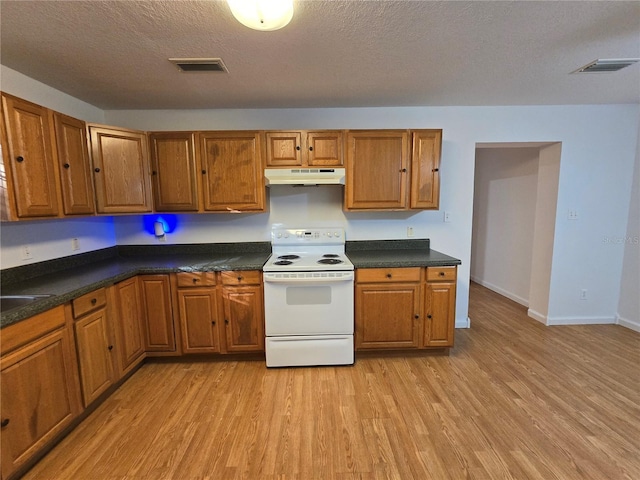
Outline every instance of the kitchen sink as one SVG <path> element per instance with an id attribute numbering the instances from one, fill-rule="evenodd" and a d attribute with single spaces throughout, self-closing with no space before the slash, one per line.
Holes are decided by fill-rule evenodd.
<path id="1" fill-rule="evenodd" d="M 24 306 L 41 299 L 50 297 L 53 295 L 43 294 L 38 294 L 36 295 L 4 295 L 0 296 L 0 312 L 6 312 L 13 309 Z"/>

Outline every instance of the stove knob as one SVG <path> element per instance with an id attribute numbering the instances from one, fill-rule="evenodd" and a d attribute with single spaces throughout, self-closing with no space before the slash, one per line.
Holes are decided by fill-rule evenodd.
<path id="1" fill-rule="evenodd" d="M 336 238 L 340 237 L 340 232 L 335 232 L 334 235 Z"/>
<path id="2" fill-rule="evenodd" d="M 289 234 L 288 233 L 284 233 L 284 238 L 288 238 L 289 236 Z"/>
<path id="3" fill-rule="evenodd" d="M 332 237 L 332 233 L 330 232 L 328 232 L 327 235 L 330 239 Z"/>
<path id="4" fill-rule="evenodd" d="M 277 236 L 277 238 L 281 238 L 282 237 L 282 233 L 278 233 Z"/>

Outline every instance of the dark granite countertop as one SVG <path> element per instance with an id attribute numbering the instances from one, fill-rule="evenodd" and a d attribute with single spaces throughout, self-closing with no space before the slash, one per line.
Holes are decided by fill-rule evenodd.
<path id="1" fill-rule="evenodd" d="M 415 240 L 390 240 L 368 241 L 347 241 L 346 246 L 346 253 L 356 268 L 381 268 L 406 267 L 453 266 L 463 263 L 458 259 L 430 249 L 430 241 L 426 239 L 417 239 Z"/>
<path id="2" fill-rule="evenodd" d="M 46 294 L 51 296 L 36 301 L 25 306 L 3 312 L 0 321 L 0 329 L 4 327 L 69 301 L 99 288 L 113 284 L 139 274 L 153 274 L 179 272 L 236 270 L 261 270 L 271 253 L 270 242 L 257 242 L 234 244 L 213 244 L 206 246 L 128 247 L 116 247 L 78 256 L 83 258 L 68 257 L 38 264 L 2 271 L 2 295 L 19 295 Z"/>
<path id="3" fill-rule="evenodd" d="M 99 288 L 108 286 L 139 274 L 155 274 L 179 272 L 195 272 L 237 270 L 261 270 L 271 253 L 270 242 L 248 242 L 250 243 L 153 246 L 120 246 L 1 271 L 2 295 L 19 295 L 44 294 L 51 295 L 22 307 L 3 312 L 0 321 L 0 329 L 67 302 Z M 347 241 L 345 251 L 356 268 L 370 268 L 428 266 L 449 266 L 462 264 L 460 260 L 430 249 L 429 239 L 414 240 Z"/>

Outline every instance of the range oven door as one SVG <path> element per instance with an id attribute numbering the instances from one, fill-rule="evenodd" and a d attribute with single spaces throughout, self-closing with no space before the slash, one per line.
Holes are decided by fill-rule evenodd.
<path id="1" fill-rule="evenodd" d="M 354 271 L 318 272 L 264 273 L 265 330 L 266 336 L 327 335 L 353 334 L 354 328 Z"/>

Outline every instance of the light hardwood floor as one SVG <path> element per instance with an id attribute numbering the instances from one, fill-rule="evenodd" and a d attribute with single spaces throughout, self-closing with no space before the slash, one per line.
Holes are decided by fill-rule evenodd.
<path id="1" fill-rule="evenodd" d="M 546 327 L 528 318 L 523 307 L 472 283 L 470 311 L 472 329 L 456 331 L 456 346 L 449 356 L 429 356 L 358 358 L 354 367 L 266 369 L 262 361 L 147 363 L 23 478 L 27 479 L 159 480 L 164 479 L 329 479 L 592 479 L 597 480 L 640 479 L 640 334 L 618 326 L 584 326 Z"/>

